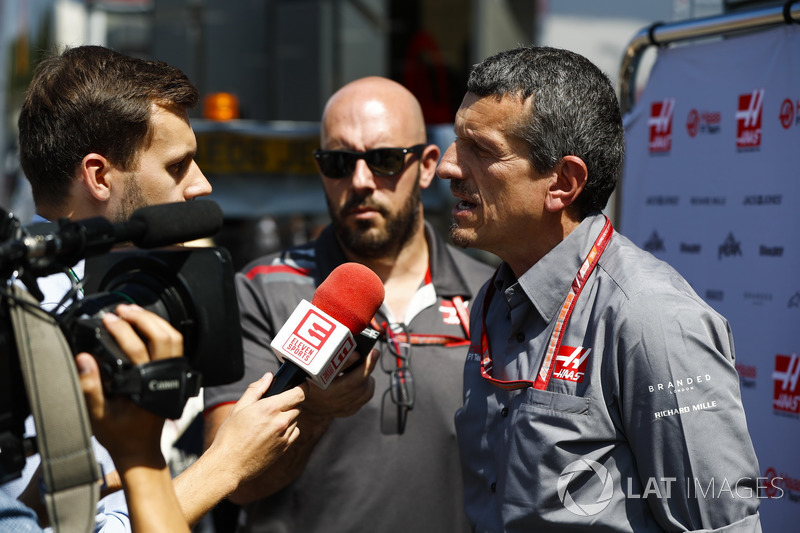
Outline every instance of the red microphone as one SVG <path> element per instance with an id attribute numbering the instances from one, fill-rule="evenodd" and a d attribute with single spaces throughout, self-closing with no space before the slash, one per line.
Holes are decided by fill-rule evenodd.
<path id="1" fill-rule="evenodd" d="M 326 389 L 334 378 L 339 374 L 345 361 L 355 350 L 365 356 L 377 340 L 377 332 L 367 326 L 384 300 L 384 287 L 377 275 L 368 268 L 358 263 L 344 263 L 332 271 L 316 290 L 311 303 L 303 299 L 275 336 L 271 345 L 282 363 L 264 397 L 273 396 L 300 384 L 307 378 L 321 388 Z"/>

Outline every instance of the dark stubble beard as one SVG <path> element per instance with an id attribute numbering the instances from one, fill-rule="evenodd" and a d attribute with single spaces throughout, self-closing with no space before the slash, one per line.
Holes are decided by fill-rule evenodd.
<path id="1" fill-rule="evenodd" d="M 419 217 L 421 202 L 421 190 L 418 173 L 413 189 L 400 210 L 392 215 L 382 206 L 376 205 L 370 196 L 354 196 L 337 212 L 327 199 L 329 211 L 334 229 L 343 247 L 358 257 L 367 258 L 390 257 L 397 254 L 416 232 L 420 223 Z M 378 227 L 372 220 L 357 220 L 355 229 L 344 224 L 345 213 L 357 207 L 368 207 L 378 210 L 385 219 L 385 225 Z"/>
<path id="2" fill-rule="evenodd" d="M 142 192 L 136 172 L 127 174 L 124 186 L 123 197 L 120 208 L 117 212 L 112 215 L 112 222 L 117 223 L 127 221 L 136 210 L 147 205 L 146 200 Z"/>

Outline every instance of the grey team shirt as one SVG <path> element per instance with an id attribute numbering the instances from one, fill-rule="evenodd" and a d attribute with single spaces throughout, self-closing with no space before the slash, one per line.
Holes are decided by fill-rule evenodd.
<path id="1" fill-rule="evenodd" d="M 388 394 L 389 376 L 379 362 L 373 374 L 376 383 L 374 397 L 353 416 L 334 419 L 313 451 L 305 470 L 293 483 L 271 497 L 245 505 L 240 531 L 278 533 L 303 532 L 457 533 L 469 531 L 463 509 L 462 480 L 452 415 L 461 404 L 463 366 L 468 347 L 468 342 L 452 346 L 413 346 L 410 363 L 415 383 L 415 406 L 409 413 L 404 435 L 381 433 L 383 401 L 396 411 Z M 253 262 L 236 278 L 243 325 L 246 376 L 238 383 L 205 389 L 204 398 L 207 407 L 238 400 L 248 384 L 269 370 L 275 372 L 280 364 L 269 348 L 273 333 L 281 327 L 302 298 L 312 302 L 315 287 L 345 260 L 329 226 L 316 242 Z M 428 225 L 427 232 L 430 254 L 432 283 L 421 288 L 413 299 L 418 310 L 406 325 L 412 334 L 448 335 L 464 339 L 465 332 L 450 303 L 455 295 L 469 301 L 490 276 L 493 269 L 448 246 Z M 389 358 L 385 341 L 378 342 L 385 363 Z M 379 322 L 386 320 L 383 308 L 376 317 Z"/>
<path id="2" fill-rule="evenodd" d="M 698 530 L 759 531 L 757 487 L 763 486 L 741 403 L 731 330 L 726 320 L 703 302 L 676 271 L 615 232 L 578 300 L 564 335 L 562 354 L 567 354 L 554 369 L 560 375 L 551 379 L 547 390 L 504 391 L 480 376 L 481 315 L 485 286 L 472 305 L 471 346 L 464 369 L 464 404 L 455 417 L 464 475 L 466 512 L 476 532 L 567 531 L 693 531 Z M 517 281 L 505 263 L 499 268 L 495 292 L 488 309 L 487 326 L 496 379 L 534 381 L 558 313 L 580 265 L 603 227 L 604 216 L 594 214 Z"/>

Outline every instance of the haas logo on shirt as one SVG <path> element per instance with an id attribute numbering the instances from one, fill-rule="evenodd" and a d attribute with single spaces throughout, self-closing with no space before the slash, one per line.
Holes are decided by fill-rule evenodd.
<path id="1" fill-rule="evenodd" d="M 458 310 L 455 304 L 452 300 L 444 300 L 440 302 L 439 310 L 442 314 L 443 322 L 449 325 L 461 325 L 461 320 L 458 314 Z M 468 302 L 463 302 L 464 309 L 466 310 L 468 306 Z"/>
<path id="2" fill-rule="evenodd" d="M 585 374 L 588 358 L 592 348 L 573 347 L 561 345 L 555 359 L 555 365 L 552 377 L 554 378 L 577 383 L 581 383 Z"/>

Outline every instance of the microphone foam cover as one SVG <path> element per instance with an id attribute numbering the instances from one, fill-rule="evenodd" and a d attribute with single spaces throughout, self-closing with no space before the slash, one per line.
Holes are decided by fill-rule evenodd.
<path id="1" fill-rule="evenodd" d="M 193 200 L 191 201 L 152 205 L 138 209 L 132 215 L 130 220 L 144 223 L 146 230 L 143 236 L 132 241 L 141 248 L 151 248 L 186 242 L 201 238 L 215 235 L 223 225 L 223 213 L 220 207 L 216 202 L 209 200 Z"/>
<path id="2" fill-rule="evenodd" d="M 311 303 L 343 324 L 356 336 L 369 325 L 370 321 L 382 304 L 385 294 L 383 285 L 379 277 L 367 267 L 358 263 L 350 262 L 337 266 L 319 286 L 315 292 Z"/>

